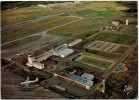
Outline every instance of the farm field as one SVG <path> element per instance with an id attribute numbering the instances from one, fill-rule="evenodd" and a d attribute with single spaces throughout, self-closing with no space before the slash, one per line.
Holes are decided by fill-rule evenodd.
<path id="1" fill-rule="evenodd" d="M 99 34 L 98 35 L 91 39 L 89 40 L 93 41 L 98 40 L 105 41 L 109 42 L 122 44 L 127 45 L 131 45 L 136 42 L 137 38 L 138 37 L 125 35 L 119 34 L 117 34 L 109 32 L 105 33 L 106 32 L 103 32 Z"/>

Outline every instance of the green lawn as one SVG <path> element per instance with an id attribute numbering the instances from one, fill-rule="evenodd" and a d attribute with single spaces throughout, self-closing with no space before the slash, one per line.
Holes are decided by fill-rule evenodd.
<path id="1" fill-rule="evenodd" d="M 137 35 L 138 33 L 138 28 L 134 26 L 127 26 L 123 32 L 125 34 L 133 35 Z"/>
<path id="2" fill-rule="evenodd" d="M 106 58 L 113 59 L 119 59 L 119 56 L 121 55 L 114 54 L 107 52 L 99 50 L 92 49 L 88 48 L 86 48 L 86 52 L 87 52 L 101 56 L 108 57 Z"/>
<path id="3" fill-rule="evenodd" d="M 101 33 L 94 37 L 95 38 L 90 39 L 91 41 L 98 40 L 110 42 L 122 44 L 127 45 L 132 45 L 134 42 L 135 44 L 135 42 L 137 39 L 137 37 L 125 35 L 119 34 L 117 34 L 109 32 L 110 33 Z"/>
<path id="4" fill-rule="evenodd" d="M 79 61 L 87 64 L 90 64 L 102 67 L 107 68 L 112 64 L 112 63 L 100 60 L 92 58 L 85 57 Z"/>
<path id="5" fill-rule="evenodd" d="M 62 13 L 64 12 L 68 13 L 72 13 L 75 12 L 89 9 L 97 11 L 110 11 L 112 10 L 107 8 L 115 8 L 115 9 L 119 7 L 124 7 L 124 6 L 119 4 L 115 2 L 88 2 L 90 3 L 85 3 L 79 6 L 68 8 L 53 8 L 53 10 L 49 10 L 48 8 L 40 7 L 36 6 L 36 5 L 29 7 L 25 7 L 16 9 L 8 10 L 2 10 L 1 15 L 2 13 L 1 19 L 2 17 L 2 26 L 12 24 L 23 21 L 29 20 L 34 18 L 38 18 L 40 16 L 44 16 L 52 14 Z M 14 3 L 11 4 L 14 5 Z M 34 2 L 29 2 L 32 3 Z M 9 6 L 11 6 L 10 4 Z"/>
<path id="6" fill-rule="evenodd" d="M 95 17 L 93 16 L 104 17 L 114 17 L 117 12 L 113 11 L 97 11 L 89 9 L 85 10 L 84 10 L 76 12 L 78 15 L 83 16 L 90 16 Z"/>

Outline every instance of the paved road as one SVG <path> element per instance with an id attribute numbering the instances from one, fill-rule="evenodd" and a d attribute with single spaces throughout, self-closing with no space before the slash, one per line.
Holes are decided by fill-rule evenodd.
<path id="1" fill-rule="evenodd" d="M 10 59 L 11 58 L 16 57 L 16 54 L 29 53 L 35 51 L 44 47 L 60 41 L 63 40 L 64 40 L 69 38 L 58 36 L 52 35 L 45 33 L 43 33 L 41 38 L 37 40 L 23 45 L 13 48 L 11 48 L 6 50 L 2 50 L 1 52 L 2 58 Z M 42 41 L 48 41 L 50 42 L 43 44 L 45 45 L 40 45 L 44 42 Z"/>
<path id="2" fill-rule="evenodd" d="M 84 19 L 84 18 L 76 16 L 70 16 L 73 17 L 80 18 L 78 20 L 72 21 L 68 23 L 57 26 L 46 30 L 35 34 L 26 36 L 12 41 L 4 43 L 0 46 L 2 46 L 15 42 L 26 38 L 34 36 L 39 35 L 43 33 L 47 33 L 49 31 L 60 27 L 65 26 L 69 24 L 77 22 Z M 69 15 L 68 17 L 70 17 Z"/>
<path id="3" fill-rule="evenodd" d="M 0 29 L 3 31 L 7 29 L 16 27 L 28 24 L 32 23 L 43 20 L 51 18 L 62 15 L 66 14 L 64 13 L 61 13 L 53 15 L 42 16 L 38 18 L 26 21 L 17 23 L 15 24 L 5 26 Z"/>
<path id="4" fill-rule="evenodd" d="M 111 76 L 112 71 L 123 61 L 131 54 L 137 45 L 137 43 L 136 41 L 124 55 L 119 58 L 122 58 L 118 61 L 117 62 L 114 66 L 114 67 L 109 70 L 108 70 L 103 74 L 103 78 L 104 76 L 106 80 L 109 76 L 110 74 Z M 100 86 L 97 85 L 96 89 L 93 91 L 97 91 L 95 90 Z M 134 86 L 133 89 L 137 89 L 136 88 L 136 86 Z M 135 85 L 137 85 L 136 83 Z M 136 90 L 132 90 L 134 91 Z M 100 82 L 100 84 L 101 84 L 101 83 Z"/>

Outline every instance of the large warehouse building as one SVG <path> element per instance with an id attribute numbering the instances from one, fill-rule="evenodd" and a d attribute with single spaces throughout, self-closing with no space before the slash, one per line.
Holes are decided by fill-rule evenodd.
<path id="1" fill-rule="evenodd" d="M 89 88 L 93 86 L 93 82 L 92 79 L 94 79 L 94 75 L 93 75 L 86 73 L 85 73 L 81 76 L 76 75 L 72 73 L 65 71 L 59 71 L 55 73 L 54 76 L 62 79 L 70 83 L 74 83 L 73 84 L 81 87 L 87 89 L 91 89 Z M 89 80 L 88 78 L 89 75 Z"/>

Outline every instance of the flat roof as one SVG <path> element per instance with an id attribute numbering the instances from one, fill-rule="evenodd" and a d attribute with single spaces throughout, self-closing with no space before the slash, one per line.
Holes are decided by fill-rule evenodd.
<path id="1" fill-rule="evenodd" d="M 87 79 L 91 79 L 90 80 L 94 79 L 94 75 L 87 73 L 85 73 L 80 76 L 83 77 Z"/>
<path id="2" fill-rule="evenodd" d="M 90 87 L 93 85 L 93 81 L 90 80 L 83 77 L 81 77 L 70 73 L 64 76 L 66 77 L 80 83 Z"/>
<path id="3" fill-rule="evenodd" d="M 58 52 L 58 54 L 62 55 L 66 55 L 65 56 L 70 54 L 74 52 L 72 49 L 69 49 L 67 48 L 63 50 Z"/>

